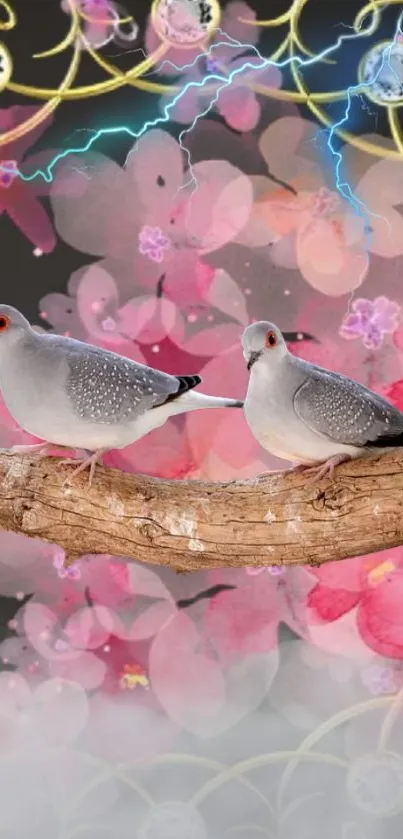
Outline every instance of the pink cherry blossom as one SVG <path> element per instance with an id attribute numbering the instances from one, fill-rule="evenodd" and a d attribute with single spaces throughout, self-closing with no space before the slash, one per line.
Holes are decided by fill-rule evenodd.
<path id="1" fill-rule="evenodd" d="M 199 161 L 190 169 L 184 169 L 183 152 L 179 145 L 167 132 L 155 128 L 130 151 L 124 168 L 96 152 L 70 158 L 68 164 L 60 165 L 55 178 L 51 199 L 58 233 L 72 246 L 84 252 L 108 258 L 107 270 L 114 275 L 119 270 L 119 289 L 125 303 L 132 297 L 133 277 L 139 286 L 155 296 L 163 284 L 164 297 L 183 306 L 203 303 L 214 273 L 204 258 L 232 241 L 246 223 L 252 206 L 252 188 L 248 177 L 226 161 Z M 150 260 L 148 255 L 139 252 L 139 239 L 144 228 L 158 228 L 171 246 L 165 249 L 163 263 Z M 91 167 L 91 178 L 87 179 L 83 173 L 85 166 Z"/>
<path id="2" fill-rule="evenodd" d="M 18 175 L 30 176 L 39 169 L 43 169 L 52 157 L 52 153 L 48 151 L 27 157 L 26 154 L 52 123 L 52 117 L 47 119 L 15 141 L 3 145 L 1 149 L 0 172 L 0 214 L 6 213 L 39 253 L 50 253 L 55 248 L 56 240 L 52 224 L 46 211 L 38 199 L 49 194 L 49 185 L 40 176 L 30 180 L 24 180 Z M 14 106 L 0 110 L 0 132 L 5 132 L 13 129 L 34 116 L 38 109 L 36 106 Z"/>
<path id="3" fill-rule="evenodd" d="M 340 563 L 329 563 L 313 571 L 318 583 L 308 595 L 308 606 L 310 610 L 312 623 L 326 623 L 338 620 L 342 616 L 353 611 L 358 631 L 365 644 L 376 653 L 390 658 L 399 659 L 403 657 L 403 622 L 400 605 L 403 588 L 403 553 L 401 547 L 392 550 L 344 561 Z"/>
<path id="4" fill-rule="evenodd" d="M 322 169 L 316 124 L 300 118 L 287 116 L 276 120 L 264 131 L 260 139 L 260 150 L 277 182 L 260 176 L 254 179 L 256 202 L 249 224 L 242 234 L 250 244 L 272 243 L 271 256 L 276 264 L 289 268 L 298 267 L 307 282 L 317 290 L 328 295 L 339 296 L 358 287 L 364 281 L 368 268 L 368 247 L 362 227 L 351 224 L 352 206 L 336 189 L 334 183 L 330 182 Z"/>
<path id="5" fill-rule="evenodd" d="M 284 622 L 299 635 L 307 638 L 309 634 L 307 619 L 306 599 L 314 584 L 314 578 L 303 568 L 287 569 L 285 575 L 274 576 L 270 574 L 245 576 L 243 570 L 224 574 L 216 571 L 209 576 L 211 583 L 221 582 L 234 583 L 237 587 L 232 591 L 225 591 L 217 595 L 209 604 L 205 617 L 205 631 L 220 659 L 225 662 L 231 661 L 237 654 L 261 653 L 274 648 L 277 643 L 278 624 Z"/>
<path id="6" fill-rule="evenodd" d="M 340 336 L 349 340 L 361 337 L 364 345 L 367 349 L 378 349 L 382 345 L 385 334 L 393 334 L 397 327 L 400 307 L 397 303 L 383 296 L 371 300 L 360 298 L 353 301 L 349 311 L 344 318 L 339 331 Z"/>
<path id="7" fill-rule="evenodd" d="M 240 17 L 253 21 L 257 16 L 246 3 L 237 1 L 229 3 L 223 11 L 219 29 L 213 38 L 207 55 L 199 48 L 183 50 L 172 47 L 157 68 L 163 74 L 180 77 L 181 87 L 187 90 L 172 107 L 172 99 L 162 97 L 161 108 L 169 107 L 170 118 L 178 122 L 188 124 L 213 100 L 213 105 L 228 125 L 239 131 L 250 131 L 256 126 L 260 118 L 261 109 L 256 95 L 249 85 L 262 84 L 276 88 L 281 86 L 282 77 L 280 72 L 276 67 L 268 66 L 255 55 L 245 58 L 247 47 L 258 42 L 259 28 L 243 23 Z M 159 40 L 150 17 L 146 33 L 146 48 L 150 54 L 156 49 Z M 208 81 L 208 92 L 199 84 L 210 75 L 214 77 Z M 226 86 L 225 81 L 228 76 L 233 80 Z M 214 104 L 214 92 L 217 92 L 217 100 Z M 241 72 L 246 63 L 247 69 Z"/>
<path id="8" fill-rule="evenodd" d="M 395 382 L 387 388 L 385 390 L 385 397 L 394 405 L 402 411 L 403 411 L 403 379 L 402 379 Z"/>

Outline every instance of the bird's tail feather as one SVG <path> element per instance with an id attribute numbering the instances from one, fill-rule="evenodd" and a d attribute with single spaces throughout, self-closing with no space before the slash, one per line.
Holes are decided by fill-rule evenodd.
<path id="1" fill-rule="evenodd" d="M 179 406 L 180 405 L 184 411 L 188 411 L 201 409 L 226 407 L 229 408 L 242 408 L 244 404 L 243 401 L 224 397 L 216 397 L 198 392 L 192 391 L 183 393 L 175 400 Z"/>
<path id="2" fill-rule="evenodd" d="M 222 397 L 210 396 L 199 392 L 195 392 L 194 388 L 202 382 L 201 376 L 195 375 L 191 376 L 176 376 L 179 383 L 179 388 L 175 393 L 171 394 L 164 400 L 164 404 L 169 402 L 176 403 L 176 413 L 205 408 L 234 407 L 240 408 L 243 407 L 243 401 Z"/>

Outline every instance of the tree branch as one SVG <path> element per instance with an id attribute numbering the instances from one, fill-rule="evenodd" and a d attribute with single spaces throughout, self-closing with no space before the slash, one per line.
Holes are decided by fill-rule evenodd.
<path id="1" fill-rule="evenodd" d="M 83 554 L 109 554 L 186 571 L 204 568 L 283 564 L 317 564 L 373 552 L 403 544 L 403 450 L 395 450 L 385 455 L 364 458 L 341 465 L 336 471 L 333 480 L 325 479 L 316 485 L 307 483 L 303 473 L 277 473 L 250 481 L 215 483 L 196 481 L 166 481 L 98 467 L 90 490 L 86 473 L 76 476 L 71 486 L 62 485 L 72 468 L 59 458 L 9 454 L 0 450 L 0 529 L 22 534 L 62 546 L 70 562 Z"/>

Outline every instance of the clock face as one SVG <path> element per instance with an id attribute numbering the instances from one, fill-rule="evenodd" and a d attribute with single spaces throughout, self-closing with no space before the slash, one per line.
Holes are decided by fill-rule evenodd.
<path id="1" fill-rule="evenodd" d="M 0 93 L 6 87 L 11 77 L 12 71 L 12 62 L 10 54 L 4 45 L 0 43 Z"/>
<path id="2" fill-rule="evenodd" d="M 362 93 L 377 104 L 385 106 L 403 103 L 403 43 L 398 41 L 396 43 L 390 42 L 384 42 L 375 46 L 364 56 L 359 68 L 359 81 L 363 84 Z"/>
<path id="3" fill-rule="evenodd" d="M 152 17 L 154 28 L 161 39 L 167 41 L 177 48 L 188 49 L 196 46 L 210 38 L 219 23 L 220 9 L 217 0 L 155 0 L 152 10 Z"/>

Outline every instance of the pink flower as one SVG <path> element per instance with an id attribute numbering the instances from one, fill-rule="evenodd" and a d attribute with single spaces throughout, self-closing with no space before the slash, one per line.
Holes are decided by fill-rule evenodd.
<path id="1" fill-rule="evenodd" d="M 25 181 L 18 175 L 18 171 L 25 177 L 43 168 L 53 155 L 48 151 L 26 158 L 26 153 L 37 141 L 52 122 L 53 118 L 49 117 L 20 138 L 1 147 L 0 174 L 0 214 L 6 213 L 39 253 L 49 253 L 54 249 L 56 242 L 53 227 L 44 208 L 38 198 L 48 195 L 49 185 L 39 176 L 30 181 Z M 0 110 L 0 132 L 5 132 L 14 128 L 34 116 L 38 109 L 34 106 L 15 106 Z"/>
<path id="2" fill-rule="evenodd" d="M 232 241 L 246 223 L 252 206 L 252 190 L 249 178 L 238 169 L 225 161 L 201 161 L 185 171 L 183 153 L 178 143 L 166 132 L 152 129 L 129 153 L 124 170 L 109 159 L 95 152 L 70 159 L 67 165 L 59 167 L 52 190 L 51 200 L 58 232 L 70 245 L 84 252 L 109 258 L 104 270 L 119 278 L 119 288 L 124 304 L 133 297 L 133 279 L 154 297 L 163 289 L 163 297 L 182 306 L 203 304 L 215 271 L 205 262 L 205 257 Z M 159 245 L 152 257 L 138 251 L 145 229 L 159 229 Z M 170 242 L 170 248 L 165 248 L 163 265 L 154 258 L 160 256 L 161 246 L 166 240 Z M 88 180 L 82 173 L 85 165 L 91 166 L 91 176 Z"/>
<path id="3" fill-rule="evenodd" d="M 403 658 L 403 619 L 401 605 L 403 590 L 403 552 L 401 548 L 339 562 L 329 563 L 313 572 L 318 582 L 307 597 L 313 623 L 326 623 L 335 621 L 344 615 L 354 610 L 358 631 L 363 641 L 374 651 L 386 657 L 397 659 Z"/>
<path id="4" fill-rule="evenodd" d="M 161 263 L 164 258 L 164 250 L 170 247 L 171 243 L 168 237 L 164 236 L 164 235 L 159 227 L 152 227 L 145 225 L 139 233 L 139 251 L 140 253 L 148 256 L 153 262 Z"/>
<path id="5" fill-rule="evenodd" d="M 340 336 L 349 340 L 361 337 L 364 345 L 368 349 L 379 349 L 386 334 L 391 334 L 397 329 L 400 306 L 382 295 L 372 300 L 362 298 L 354 300 L 351 305 L 351 310 L 345 315 L 339 331 Z"/>
<path id="6" fill-rule="evenodd" d="M 257 16 L 246 3 L 236 1 L 228 4 L 223 11 L 220 28 L 215 35 L 209 48 L 207 59 L 202 47 L 187 49 L 185 53 L 179 48 L 171 48 L 166 57 L 158 67 L 160 73 L 176 76 L 180 75 L 181 88 L 191 85 L 169 111 L 172 120 L 182 123 L 190 123 L 214 98 L 214 92 L 217 92 L 217 102 L 213 105 L 229 126 L 239 131 L 250 131 L 256 126 L 260 118 L 261 108 L 255 93 L 250 89 L 249 84 L 254 83 L 264 84 L 274 87 L 280 87 L 282 78 L 278 68 L 264 66 L 264 61 L 256 55 L 245 57 L 249 45 L 253 45 L 258 41 L 259 31 L 257 27 L 242 23 L 241 18 L 254 20 Z M 146 46 L 148 53 L 152 53 L 158 45 L 159 40 L 150 18 L 146 34 Z M 207 82 L 204 89 L 199 83 L 210 74 L 218 77 Z M 163 109 L 172 101 L 167 97 L 163 97 L 160 104 Z M 232 77 L 231 83 L 225 86 L 225 78 Z M 239 72 L 246 63 L 249 68 L 243 72 Z M 231 39 L 242 42 L 240 45 L 231 43 Z"/>
<path id="7" fill-rule="evenodd" d="M 262 653 L 276 647 L 279 622 L 284 622 L 300 636 L 307 637 L 308 633 L 306 599 L 315 581 L 304 568 L 286 569 L 286 574 L 275 576 L 269 574 L 249 576 L 245 577 L 243 570 L 225 573 L 215 572 L 208 576 L 213 585 L 218 582 L 234 583 L 237 587 L 232 591 L 225 591 L 219 594 L 210 602 L 205 616 L 204 627 L 206 635 L 221 661 L 228 662 L 238 655 Z"/>
<path id="8" fill-rule="evenodd" d="M 360 286 L 367 274 L 369 265 L 369 252 L 389 259 L 403 254 L 403 220 L 397 208 L 403 201 L 403 183 L 398 162 L 384 160 L 374 164 L 370 156 L 346 146 L 342 150 L 344 175 L 354 194 L 368 212 L 357 216 L 351 204 L 335 187 L 333 167 L 327 174 L 323 167 L 323 153 L 318 142 L 317 124 L 300 118 L 287 116 L 276 120 L 262 133 L 259 144 L 261 153 L 276 179 L 266 179 L 266 190 L 262 176 L 253 177 L 256 201 L 247 226 L 242 232 L 242 241 L 259 246 L 271 243 L 271 256 L 275 264 L 287 268 L 298 268 L 311 286 L 326 295 L 339 296 L 348 293 Z"/>
<path id="9" fill-rule="evenodd" d="M 185 339 L 181 345 L 186 352 L 197 357 L 206 357 L 206 363 L 200 369 L 205 391 L 217 396 L 223 393 L 223 381 L 225 385 L 225 393 L 230 397 L 241 399 L 248 387 L 248 372 L 242 355 L 241 340 L 242 333 L 249 320 L 244 294 L 234 281 L 225 271 L 219 270 L 215 275 L 207 300 L 214 308 L 226 315 L 226 322 L 219 322 L 213 326 L 201 329 Z M 225 466 L 225 479 L 232 477 L 247 478 L 266 470 L 269 464 L 274 469 L 278 462 L 267 455 L 252 435 L 240 411 L 230 416 L 226 410 L 211 416 L 207 412 L 202 416 L 196 412 L 188 415 L 186 420 L 189 442 L 197 462 L 201 439 L 205 441 L 209 436 L 212 452 L 220 458 L 218 465 L 222 470 Z M 286 332 L 284 337 L 288 340 L 297 336 Z M 301 339 L 305 337 L 305 333 L 300 333 Z"/>
<path id="10" fill-rule="evenodd" d="M 390 402 L 402 411 L 403 411 L 403 379 L 395 382 L 391 385 L 385 390 L 385 397 L 390 400 Z"/>

